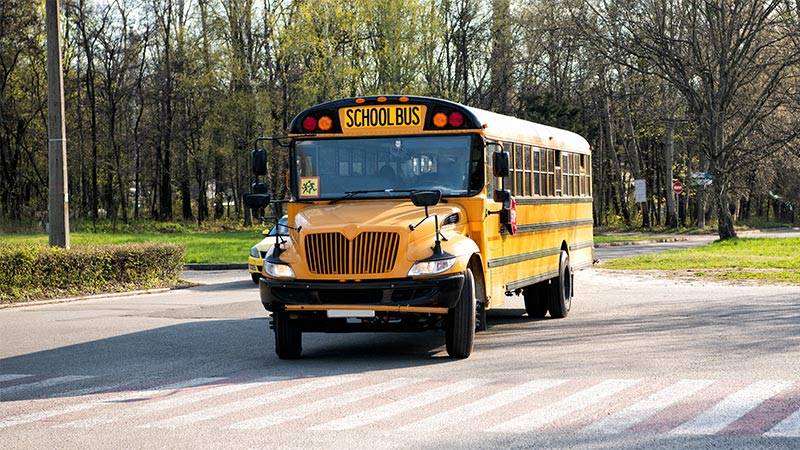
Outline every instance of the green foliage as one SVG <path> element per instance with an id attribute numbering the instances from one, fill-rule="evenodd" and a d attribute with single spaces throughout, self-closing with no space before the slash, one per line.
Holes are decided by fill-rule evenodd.
<path id="1" fill-rule="evenodd" d="M 627 270 L 654 270 L 683 272 L 701 270 L 701 272 L 693 272 L 694 276 L 711 277 L 717 279 L 745 279 L 800 283 L 800 238 L 743 238 L 714 242 L 700 247 L 618 259 L 601 263 L 603 268 Z"/>
<path id="2" fill-rule="evenodd" d="M 67 250 L 39 245 L 12 246 L 5 244 L 0 247 L 0 303 L 82 294 L 173 286 L 179 279 L 183 264 L 184 251 L 182 247 L 172 244 L 142 244 L 91 246 L 82 246 Z"/>

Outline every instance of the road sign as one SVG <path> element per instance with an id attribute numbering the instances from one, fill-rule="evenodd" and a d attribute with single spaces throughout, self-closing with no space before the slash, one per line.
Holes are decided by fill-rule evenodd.
<path id="1" fill-rule="evenodd" d="M 673 183 L 672 187 L 673 191 L 677 194 L 681 194 L 683 191 L 683 184 L 678 180 L 674 180 Z"/>
<path id="2" fill-rule="evenodd" d="M 635 203 L 642 203 L 646 202 L 646 181 L 643 179 L 636 179 L 634 187 L 635 187 Z"/>
<path id="3" fill-rule="evenodd" d="M 698 185 L 704 186 L 708 186 L 713 183 L 713 179 L 712 175 L 708 172 L 692 172 L 690 175 L 690 180 L 694 183 Z"/>

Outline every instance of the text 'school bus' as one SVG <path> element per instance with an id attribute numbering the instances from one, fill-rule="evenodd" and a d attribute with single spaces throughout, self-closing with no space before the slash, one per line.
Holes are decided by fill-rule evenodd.
<path id="1" fill-rule="evenodd" d="M 317 105 L 299 114 L 291 123 L 289 138 L 289 178 L 291 198 L 288 204 L 289 237 L 265 257 L 259 291 L 264 308 L 272 312 L 277 354 L 282 358 L 297 358 L 301 353 L 302 332 L 409 331 L 445 329 L 447 354 L 462 359 L 471 354 L 475 332 L 486 328 L 486 310 L 502 304 L 509 293 L 523 293 L 528 317 L 566 317 L 573 297 L 573 270 L 592 264 L 593 251 L 590 147 L 585 139 L 574 133 L 438 99 L 407 96 L 382 96 L 344 99 Z M 270 200 L 264 184 L 256 183 L 246 202 L 252 207 L 265 207 Z M 256 176 L 266 174 L 264 149 L 252 152 Z"/>

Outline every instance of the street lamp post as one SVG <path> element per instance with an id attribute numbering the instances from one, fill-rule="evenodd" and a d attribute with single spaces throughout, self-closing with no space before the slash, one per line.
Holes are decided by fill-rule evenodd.
<path id="1" fill-rule="evenodd" d="M 63 80 L 61 60 L 61 39 L 59 21 L 59 0 L 46 0 L 47 56 L 48 102 L 48 150 L 49 172 L 48 207 L 49 245 L 68 248 L 70 244 L 66 147 L 66 133 L 64 119 L 64 101 Z"/>

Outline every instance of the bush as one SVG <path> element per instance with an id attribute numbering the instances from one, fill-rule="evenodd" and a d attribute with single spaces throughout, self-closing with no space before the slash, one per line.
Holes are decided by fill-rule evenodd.
<path id="1" fill-rule="evenodd" d="M 178 282 L 183 264 L 184 248 L 171 244 L 127 244 L 123 245 L 84 246 L 67 250 L 43 246 L 0 246 L 0 302 L 4 303 L 54 297 L 173 286 Z"/>

